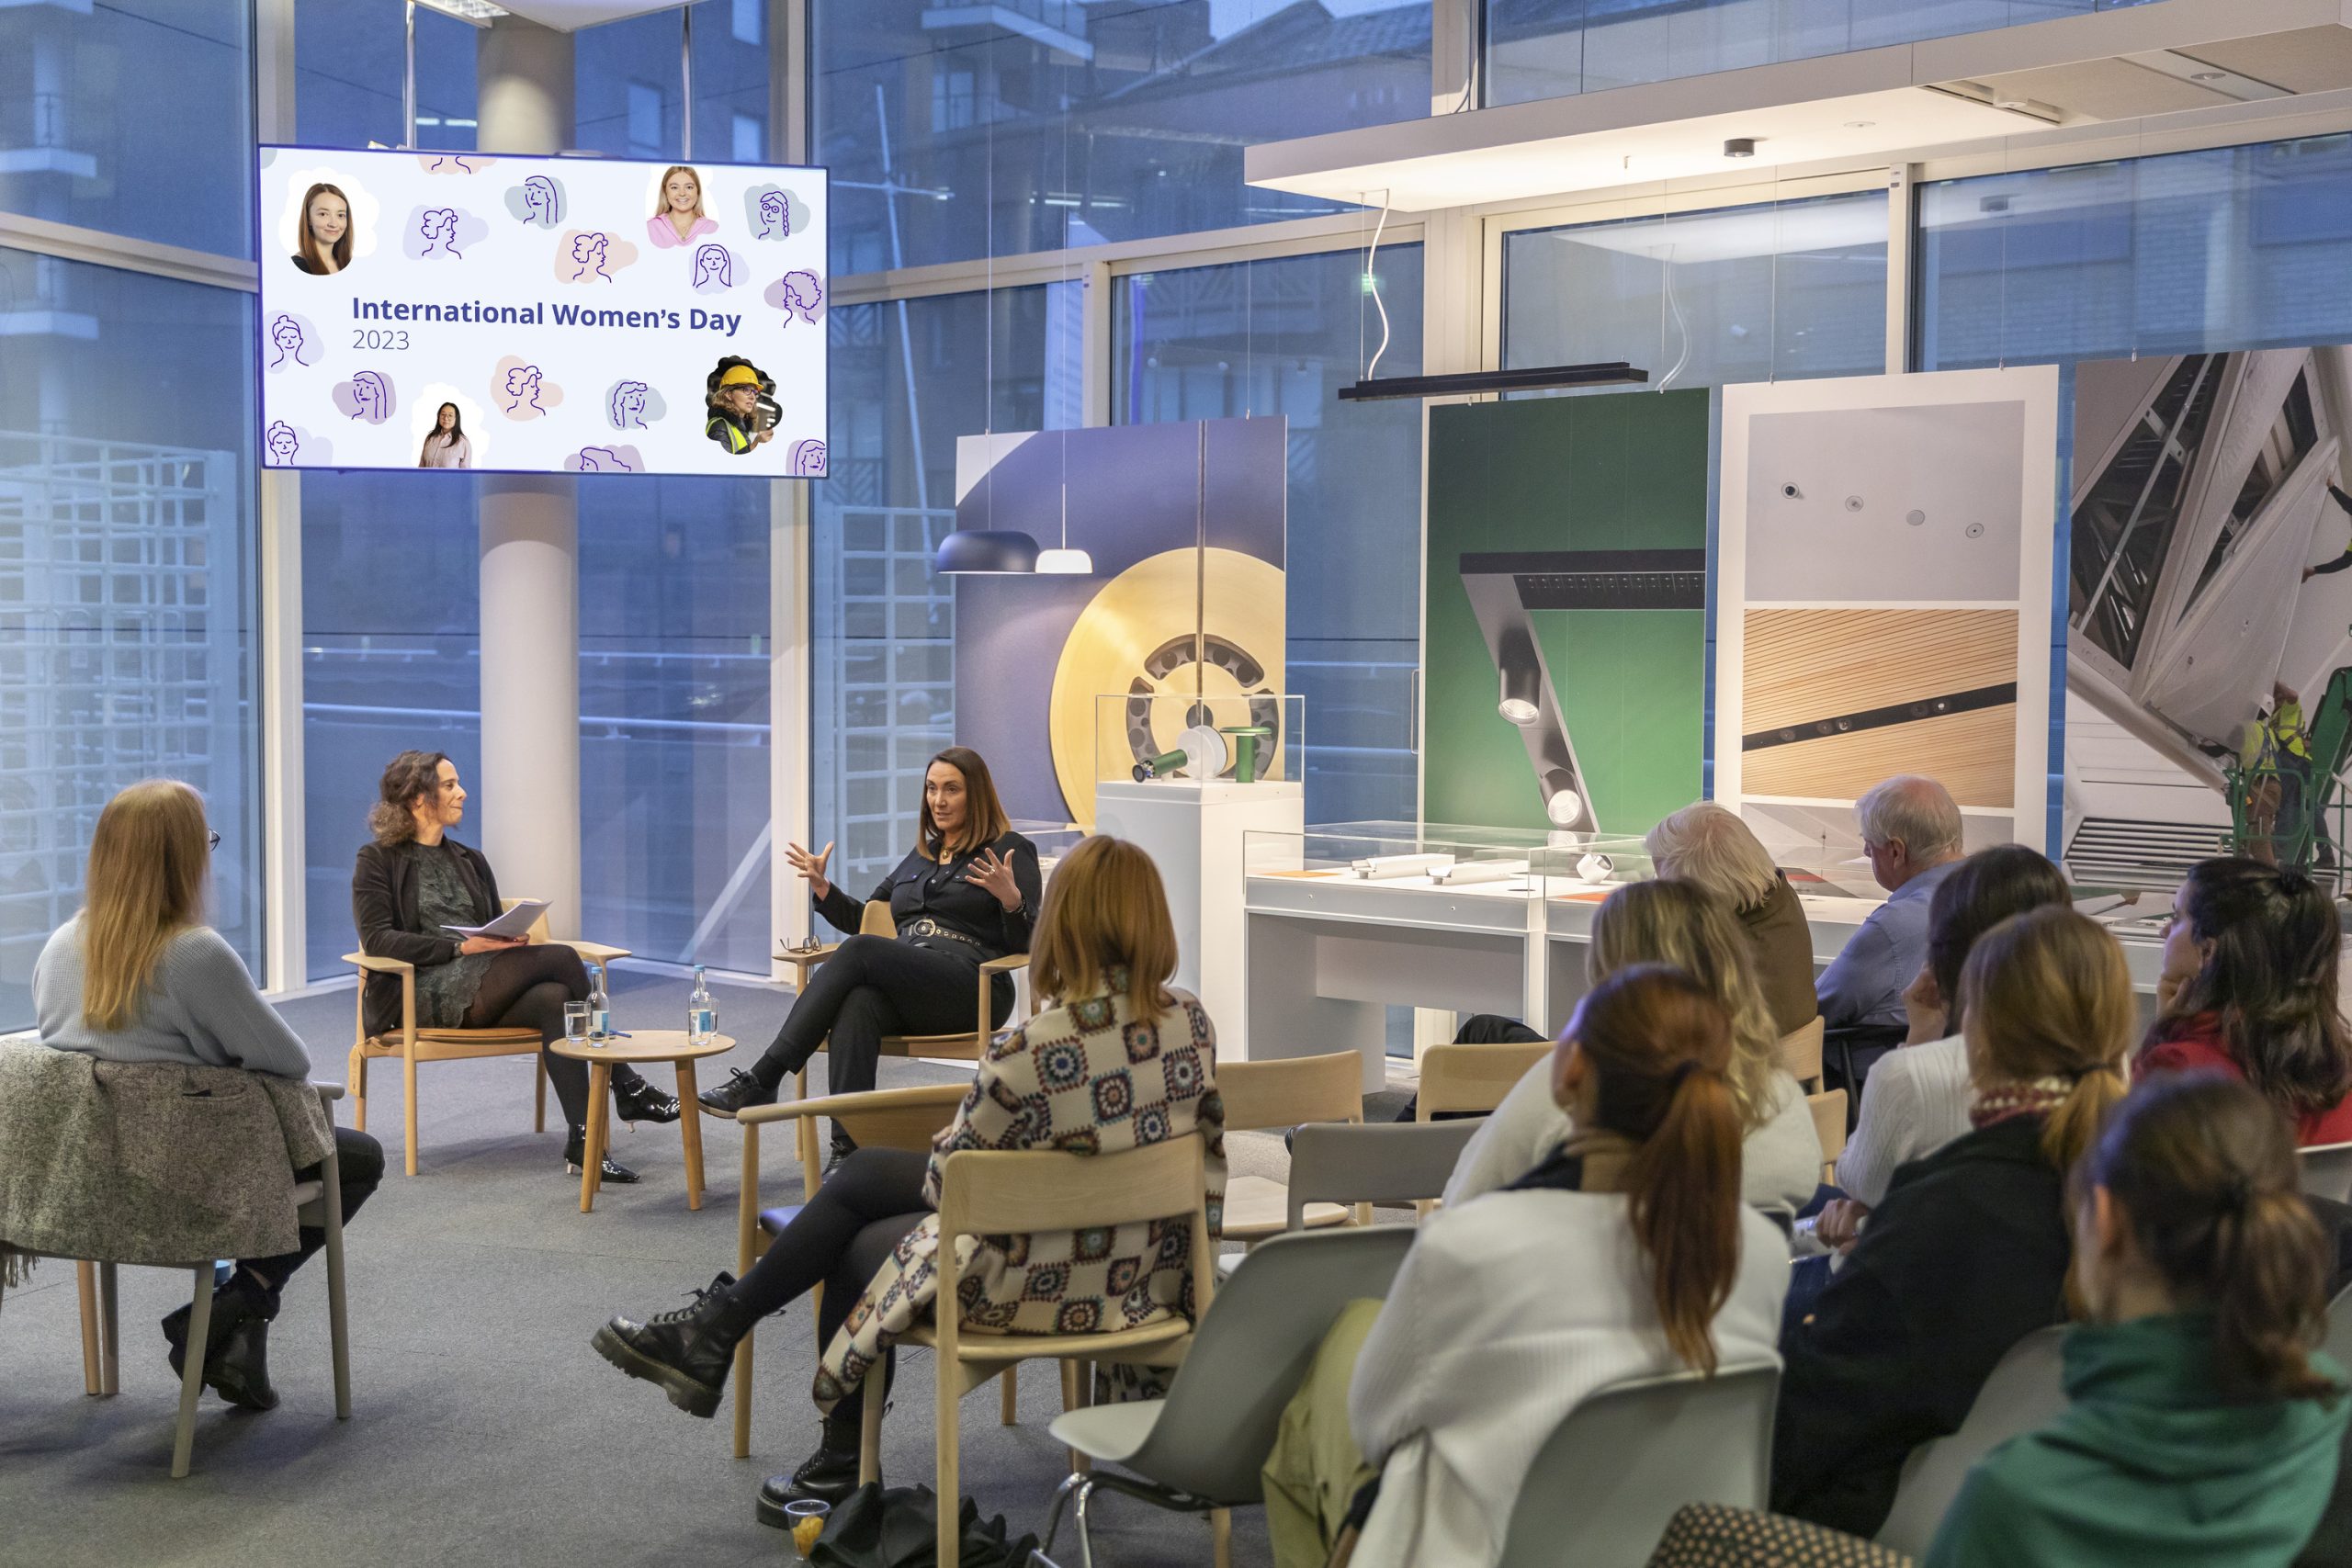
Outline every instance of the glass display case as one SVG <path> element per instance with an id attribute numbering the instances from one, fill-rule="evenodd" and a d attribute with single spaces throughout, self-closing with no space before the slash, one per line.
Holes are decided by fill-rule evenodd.
<path id="1" fill-rule="evenodd" d="M 1245 853 L 1249 875 L 1354 884 L 1401 893 L 1470 893 L 1501 898 L 1604 897 L 1608 886 L 1652 875 L 1651 863 L 1639 837 L 1390 821 L 1321 824 L 1296 833 L 1248 834 Z"/>

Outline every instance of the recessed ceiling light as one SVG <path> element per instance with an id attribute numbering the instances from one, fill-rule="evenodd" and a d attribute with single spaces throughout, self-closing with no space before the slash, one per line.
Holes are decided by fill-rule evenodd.
<path id="1" fill-rule="evenodd" d="M 1876 121 L 1864 119 L 1845 122 L 1845 129 L 1866 129 L 1874 128 Z"/>
<path id="2" fill-rule="evenodd" d="M 2189 79 L 2196 82 L 2212 82 L 2223 80 L 2227 73 L 2221 71 L 2205 71 L 2191 73 Z"/>
<path id="3" fill-rule="evenodd" d="M 1742 138 L 1726 139 L 1723 146 L 1723 155 L 1728 158 L 1746 158 L 1754 156 L 1756 149 L 1756 138 Z"/>

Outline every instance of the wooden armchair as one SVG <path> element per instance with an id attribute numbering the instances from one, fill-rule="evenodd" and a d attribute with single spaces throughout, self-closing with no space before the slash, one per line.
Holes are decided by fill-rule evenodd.
<path id="1" fill-rule="evenodd" d="M 1355 1051 L 1310 1056 L 1220 1063 L 1215 1077 L 1225 1112 L 1225 1130 L 1229 1133 L 1293 1127 L 1310 1122 L 1363 1122 L 1362 1056 Z M 1288 1184 L 1264 1177 L 1229 1175 L 1225 1188 L 1222 1235 L 1225 1240 L 1250 1243 L 1284 1232 L 1288 1224 Z M 1307 1205 L 1304 1224 L 1310 1228 L 1347 1223 L 1350 1211 L 1337 1204 L 1317 1202 Z M 1359 1210 L 1357 1224 L 1373 1223 L 1369 1204 Z"/>
<path id="2" fill-rule="evenodd" d="M 346 1069 L 357 1130 L 366 1131 L 368 1109 L 368 1061 L 376 1057 L 399 1057 L 403 1067 L 405 1172 L 412 1177 L 418 1173 L 418 1063 L 512 1055 L 537 1056 L 543 1043 L 537 1031 L 519 1028 L 427 1028 L 416 1023 L 414 964 L 356 951 L 343 957 L 362 973 L 355 1005 L 356 1032 Z M 401 1004 L 397 1032 L 371 1036 L 366 1026 L 365 998 L 367 976 L 378 973 L 400 976 Z M 614 959 L 630 956 L 629 950 L 581 941 L 567 942 L 586 963 L 600 969 Z M 535 1132 L 545 1132 L 546 1077 L 543 1064 L 536 1068 Z M 527 935 L 531 942 L 548 942 L 544 913 Z M 517 900 L 504 900 L 510 909 Z"/>

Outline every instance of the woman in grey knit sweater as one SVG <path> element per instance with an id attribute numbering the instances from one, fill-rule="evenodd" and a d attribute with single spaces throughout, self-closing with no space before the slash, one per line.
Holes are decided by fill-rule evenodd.
<path id="1" fill-rule="evenodd" d="M 199 1064 L 307 1079 L 311 1064 L 303 1043 L 263 998 L 234 950 L 201 919 L 213 845 L 198 793 L 175 780 L 150 780 L 122 790 L 101 812 L 92 840 L 83 910 L 51 936 L 35 964 L 33 985 L 40 1043 L 112 1062 Z M 287 1280 L 325 1242 L 323 1231 L 303 1226 L 294 1253 L 239 1262 L 229 1283 L 216 1292 L 205 1354 L 205 1382 L 234 1404 L 263 1411 L 278 1403 L 266 1367 L 266 1331 Z M 376 1188 L 382 1173 L 381 1146 L 364 1132 L 334 1129 L 344 1216 L 347 1222 Z M 184 1306 L 162 1321 L 175 1376 L 183 1371 L 190 1308 Z M 315 1167 L 295 1174 L 300 1181 L 317 1178 Z"/>

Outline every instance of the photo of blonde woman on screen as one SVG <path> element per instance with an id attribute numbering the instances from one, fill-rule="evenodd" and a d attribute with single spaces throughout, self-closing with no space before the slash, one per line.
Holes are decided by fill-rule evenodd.
<path id="1" fill-rule="evenodd" d="M 719 226 L 704 212 L 702 183 L 696 171 L 688 165 L 674 165 L 665 169 L 658 187 L 656 210 L 646 223 L 650 243 L 660 248 L 679 248 L 717 231 Z"/>

